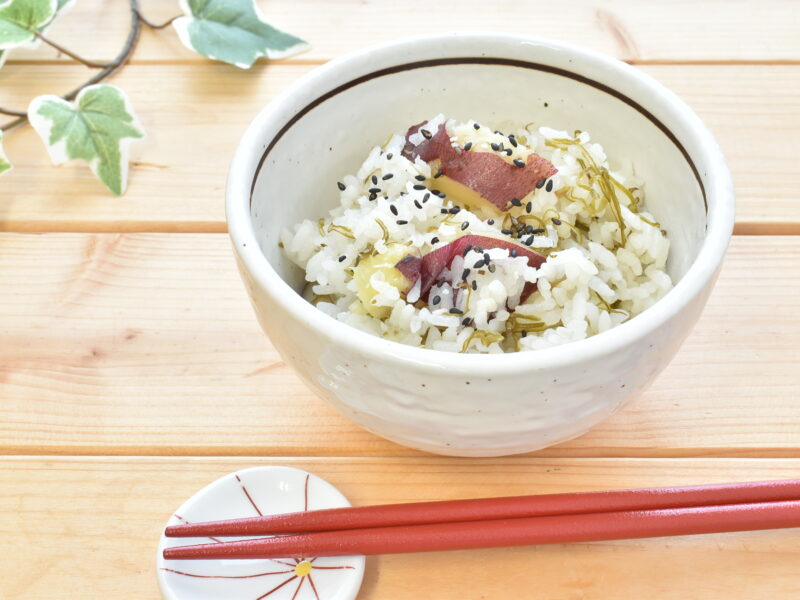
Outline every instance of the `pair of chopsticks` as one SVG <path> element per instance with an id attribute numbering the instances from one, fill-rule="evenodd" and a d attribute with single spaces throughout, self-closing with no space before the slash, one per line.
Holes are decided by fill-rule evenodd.
<path id="1" fill-rule="evenodd" d="M 276 536 L 237 541 L 168 548 L 163 553 L 165 559 L 276 558 L 302 556 L 368 555 L 623 539 L 800 527 L 800 479 L 778 481 L 528 496 L 398 504 L 321 510 L 241 519 L 169 526 L 164 534 L 169 537 Z"/>

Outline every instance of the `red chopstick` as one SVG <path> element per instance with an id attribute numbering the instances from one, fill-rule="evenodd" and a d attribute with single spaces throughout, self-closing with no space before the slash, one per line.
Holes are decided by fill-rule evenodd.
<path id="1" fill-rule="evenodd" d="M 280 558 L 290 556 L 329 556 L 420 552 L 606 540 L 800 527 L 800 500 L 788 501 L 722 505 L 653 510 L 641 510 L 534 517 L 331 531 L 164 549 L 164 559 Z"/>
<path id="2" fill-rule="evenodd" d="M 271 516 L 169 526 L 164 534 L 168 537 L 248 536 L 441 523 L 622 511 L 652 510 L 743 503 L 769 502 L 800 499 L 800 479 L 683 487 L 656 488 L 578 493 L 397 504 L 310 511 Z"/>

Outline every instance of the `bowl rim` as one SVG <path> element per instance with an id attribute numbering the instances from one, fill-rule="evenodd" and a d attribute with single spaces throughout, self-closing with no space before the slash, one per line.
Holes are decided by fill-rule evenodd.
<path id="1" fill-rule="evenodd" d="M 611 353 L 635 342 L 663 326 L 703 291 L 719 270 L 733 230 L 735 206 L 732 178 L 723 154 L 712 134 L 695 112 L 673 92 L 645 73 L 621 61 L 598 52 L 535 36 L 479 32 L 417 36 L 383 43 L 342 56 L 312 70 L 284 90 L 258 114 L 245 131 L 230 165 L 226 189 L 226 212 L 229 234 L 240 263 L 262 290 L 272 298 L 281 309 L 316 332 L 321 337 L 369 356 L 379 355 L 427 369 L 474 374 L 497 374 L 542 371 L 566 367 Z M 321 84 L 326 88 L 318 96 L 335 87 L 327 79 L 335 80 L 360 60 L 375 54 L 395 53 L 402 62 L 403 50 L 427 45 L 434 50 L 442 43 L 472 45 L 485 55 L 487 44 L 515 44 L 534 45 L 567 54 L 580 62 L 572 64 L 591 65 L 632 81 L 650 93 L 650 99 L 639 103 L 649 111 L 655 104 L 676 121 L 684 122 L 697 150 L 691 156 L 704 156 L 707 167 L 705 187 L 708 210 L 705 236 L 695 259 L 682 277 L 664 297 L 628 321 L 588 338 L 538 350 L 496 354 L 463 354 L 417 347 L 379 337 L 338 321 L 304 300 L 275 270 L 262 252 L 253 227 L 250 206 L 251 186 L 258 172 L 257 160 L 266 146 L 262 131 L 277 124 L 276 132 L 298 111 L 296 97 L 302 97 Z M 354 79 L 363 73 L 355 72 Z"/>

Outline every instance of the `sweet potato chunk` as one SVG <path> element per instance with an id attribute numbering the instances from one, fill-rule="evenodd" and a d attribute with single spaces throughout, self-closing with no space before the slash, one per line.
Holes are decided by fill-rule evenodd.
<path id="1" fill-rule="evenodd" d="M 485 216 L 493 216 L 509 209 L 513 200 L 521 200 L 534 190 L 538 182 L 555 174 L 557 170 L 548 160 L 534 154 L 529 156 L 525 164 L 521 166 L 508 162 L 494 152 L 467 151 L 460 147 L 453 147 L 444 124 L 440 125 L 435 133 L 424 129 L 425 122 L 408 129 L 403 154 L 412 161 L 417 157 L 429 163 L 441 173 L 436 186 L 452 199 Z M 419 143 L 413 144 L 409 138 L 418 132 L 426 131 Z"/>
<path id="2" fill-rule="evenodd" d="M 527 258 L 529 266 L 536 267 L 540 266 L 546 259 L 542 256 L 524 246 L 508 240 L 478 235 L 466 235 L 421 257 L 410 254 L 396 263 L 395 267 L 411 284 L 406 291 L 413 287 L 417 280 L 421 279 L 420 297 L 426 299 L 431 288 L 444 270 L 449 267 L 455 257 L 466 252 L 468 247 L 480 247 L 486 250 L 494 248 L 501 248 L 511 251 L 516 249 L 517 255 Z M 524 301 L 536 288 L 535 284 L 527 283 L 524 289 L 520 302 Z"/>

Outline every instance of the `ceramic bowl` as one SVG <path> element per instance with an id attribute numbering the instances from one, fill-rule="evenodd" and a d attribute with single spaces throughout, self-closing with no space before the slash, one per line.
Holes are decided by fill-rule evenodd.
<path id="1" fill-rule="evenodd" d="M 366 429 L 400 444 L 436 453 L 464 456 L 493 456 L 536 450 L 580 435 L 641 393 L 669 362 L 701 313 L 718 273 L 733 228 L 734 196 L 729 170 L 715 140 L 698 117 L 676 95 L 635 68 L 605 56 L 552 41 L 495 34 L 455 34 L 393 42 L 332 61 L 299 80 L 266 107 L 246 130 L 232 162 L 227 187 L 228 225 L 240 271 L 262 327 L 287 363 L 325 400 Z M 646 205 L 669 234 L 671 253 L 667 268 L 676 285 L 661 301 L 624 324 L 588 339 L 545 350 L 501 355 L 463 355 L 401 345 L 352 328 L 327 316 L 299 296 L 305 280 L 278 247 L 279 231 L 308 218 L 317 219 L 338 203 L 337 179 L 356 170 L 371 147 L 382 144 L 389 135 L 440 113 L 461 120 L 473 119 L 493 127 L 532 122 L 566 130 L 587 130 L 613 160 L 628 161 L 645 183 Z"/>

